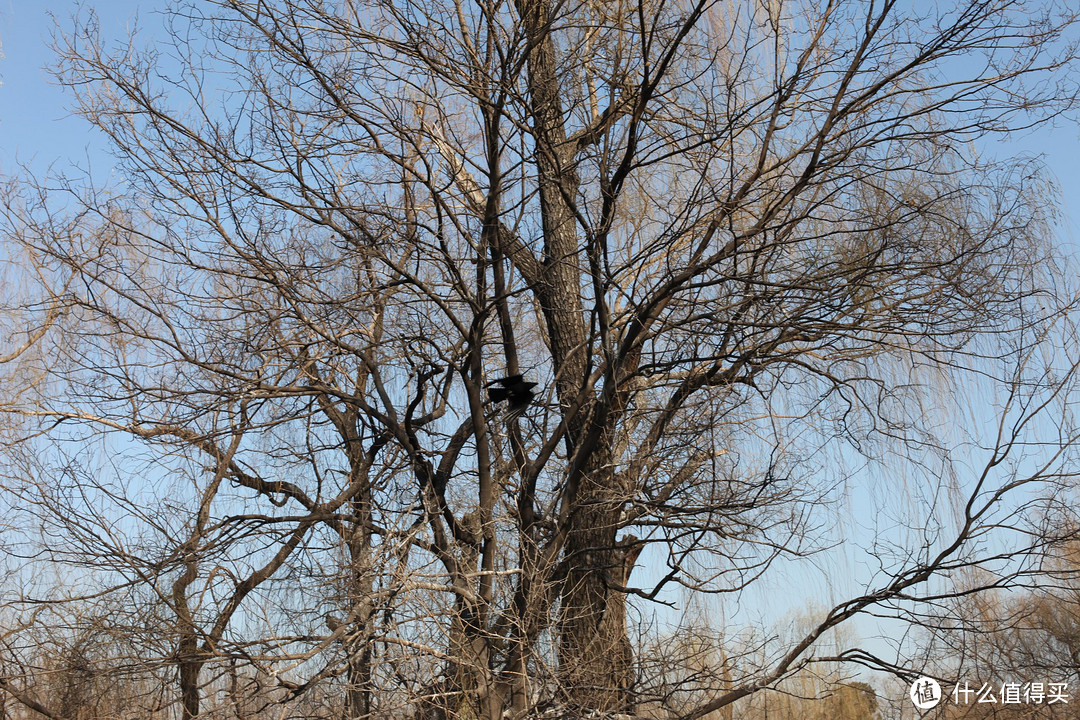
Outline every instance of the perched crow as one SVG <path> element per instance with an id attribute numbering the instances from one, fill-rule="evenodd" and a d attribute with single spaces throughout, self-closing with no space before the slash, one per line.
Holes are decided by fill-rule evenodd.
<path id="1" fill-rule="evenodd" d="M 489 397 L 492 402 L 508 401 L 508 419 L 518 418 L 524 412 L 535 397 L 533 390 L 538 383 L 524 380 L 523 375 L 517 374 L 496 380 L 489 384 L 498 386 L 489 388 Z"/>

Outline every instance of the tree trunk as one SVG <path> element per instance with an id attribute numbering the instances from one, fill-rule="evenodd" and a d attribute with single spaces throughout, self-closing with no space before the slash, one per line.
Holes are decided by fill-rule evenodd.
<path id="1" fill-rule="evenodd" d="M 355 432 L 355 411 L 351 408 L 344 421 L 338 423 L 352 470 L 349 487 L 358 489 L 349 504 L 352 516 L 353 527 L 347 542 L 350 556 L 348 587 L 349 612 L 359 625 L 359 633 L 353 633 L 353 639 L 344 646 L 347 656 L 346 718 L 353 720 L 370 717 L 373 709 L 371 681 L 375 607 L 372 600 L 375 587 L 375 570 L 373 566 L 372 551 L 373 506 L 370 476 L 370 465 L 381 444 L 372 445 L 370 458 L 363 455 L 361 443 Z"/>
<path id="2" fill-rule="evenodd" d="M 608 438 L 601 438 L 585 463 L 583 479 L 572 508 L 565 557 L 567 572 L 561 598 L 560 679 L 575 703 L 584 708 L 605 711 L 628 707 L 633 674 L 633 653 L 625 627 L 625 595 L 611 588 L 625 584 L 625 554 L 616 544 L 617 519 L 624 494 L 616 485 Z M 532 48 L 528 60 L 529 85 L 536 142 L 536 159 L 544 237 L 544 283 L 538 290 L 547 325 L 559 400 L 565 409 L 578 394 L 588 373 L 586 347 L 588 338 L 581 297 L 584 274 L 580 244 L 572 202 L 576 201 L 580 181 L 574 169 L 574 152 L 568 143 L 561 95 L 556 47 L 551 34 L 551 0 L 518 0 L 517 6 Z M 568 436 L 571 445 L 579 445 L 584 429 L 582 412 L 570 425 Z"/>
<path id="3" fill-rule="evenodd" d="M 631 689 L 635 679 L 633 651 L 626 628 L 626 595 L 618 589 L 625 586 L 638 551 L 635 546 L 619 542 L 616 537 L 620 509 L 624 499 L 611 465 L 611 444 L 601 441 L 579 491 L 565 553 L 567 568 L 561 600 L 560 645 L 560 677 L 575 705 L 603 712 L 629 711 L 633 704 Z"/>
<path id="4" fill-rule="evenodd" d="M 202 663 L 198 658 L 198 640 L 194 633 L 185 630 L 178 647 L 178 665 L 182 715 L 182 720 L 193 720 L 199 716 L 200 706 L 199 675 L 201 670 Z"/>

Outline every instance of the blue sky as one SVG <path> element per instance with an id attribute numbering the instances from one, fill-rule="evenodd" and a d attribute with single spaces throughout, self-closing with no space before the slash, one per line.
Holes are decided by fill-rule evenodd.
<path id="1" fill-rule="evenodd" d="M 57 86 L 45 68 L 54 60 L 49 46 L 56 27 L 70 28 L 72 15 L 80 5 L 94 9 L 100 19 L 103 35 L 113 38 L 123 38 L 137 22 L 142 32 L 153 32 L 161 28 L 161 11 L 168 3 L 164 0 L 52 0 L 0 0 L 0 128 L 0 174 L 10 174 L 19 162 L 31 162 L 35 170 L 42 171 L 51 165 L 60 168 L 72 161 L 84 166 L 89 159 L 95 171 L 108 171 L 110 164 L 102 139 L 85 122 L 69 113 L 70 99 L 62 88 Z M 1066 221 L 1061 240 L 1072 244 L 1077 241 L 1080 218 L 1080 129 L 1075 123 L 1064 121 L 1054 128 L 1045 128 L 1005 144 L 988 147 L 982 151 L 1000 156 L 1022 154 L 1040 156 L 1061 184 Z"/>
<path id="2" fill-rule="evenodd" d="M 58 168 L 73 161 L 81 165 L 91 156 L 95 170 L 108 168 L 109 158 L 102 152 L 104 145 L 101 138 L 81 118 L 73 117 L 67 109 L 70 101 L 63 88 L 57 86 L 44 67 L 52 62 L 51 36 L 57 23 L 62 27 L 71 27 L 71 17 L 79 4 L 70 0 L 40 3 L 33 0 L 0 0 L 0 104 L 0 173 L 11 174 L 17 162 L 32 162 L 34 169 L 40 171 L 55 163 Z M 160 26 L 160 17 L 152 14 L 152 10 L 165 4 L 159 0 L 104 0 L 82 4 L 96 9 L 101 19 L 103 32 L 112 37 L 122 36 L 138 12 L 141 26 Z"/>
<path id="3" fill-rule="evenodd" d="M 95 173 L 108 173 L 111 165 L 103 140 L 85 122 L 69 113 L 70 99 L 63 88 L 56 86 L 45 67 L 54 61 L 49 47 L 55 28 L 69 29 L 72 16 L 79 6 L 93 8 L 100 20 L 103 34 L 111 38 L 124 38 L 137 21 L 141 32 L 159 31 L 162 25 L 161 10 L 168 5 L 165 0 L 52 0 L 0 0 L 0 130 L 0 174 L 11 174 L 19 163 L 30 163 L 38 173 L 53 165 L 57 170 L 73 162 L 83 166 L 89 162 Z M 1046 128 L 1009 142 L 985 147 L 983 152 L 1000 156 L 1023 154 L 1040 156 L 1061 184 L 1066 218 L 1060 239 L 1074 248 L 1080 233 L 1080 130 L 1075 123 L 1064 121 L 1054 128 Z"/>

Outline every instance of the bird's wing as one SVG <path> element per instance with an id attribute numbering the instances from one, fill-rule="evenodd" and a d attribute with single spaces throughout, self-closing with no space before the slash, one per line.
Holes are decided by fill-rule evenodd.
<path id="1" fill-rule="evenodd" d="M 510 394 L 509 398 L 510 402 L 510 406 L 512 409 L 523 408 L 529 405 L 536 395 L 530 389 L 526 389 L 522 391 L 516 391 Z"/>

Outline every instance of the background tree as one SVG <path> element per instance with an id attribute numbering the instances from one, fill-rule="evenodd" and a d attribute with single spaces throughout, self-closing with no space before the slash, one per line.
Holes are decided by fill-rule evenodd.
<path id="1" fill-rule="evenodd" d="M 120 163 L 112 187 L 61 177 L 13 182 L 5 195 L 5 239 L 38 294 L 9 308 L 16 339 L 9 352 L 10 490 L 23 511 L 22 542 L 42 548 L 41 562 L 77 568 L 80 585 L 48 599 L 59 604 L 92 595 L 116 603 L 135 587 L 167 620 L 146 656 L 175 669 L 174 699 L 184 719 L 228 711 L 219 683 L 238 670 L 273 683 L 272 702 L 295 705 L 340 687 L 347 716 L 523 717 L 539 712 L 628 712 L 647 706 L 688 719 L 706 716 L 818 662 L 861 662 L 904 676 L 911 657 L 884 658 L 856 648 L 817 657 L 815 644 L 832 629 L 870 611 L 916 623 L 959 590 L 948 581 L 970 567 L 995 573 L 985 588 L 1027 581 L 1040 535 L 1028 532 L 1034 504 L 1059 497 L 1074 476 L 1072 298 L 1055 263 L 1047 182 L 1034 164 L 981 159 L 971 145 L 1075 108 L 1074 14 L 1064 4 L 967 1 L 933 9 L 885 2 L 499 2 L 226 1 L 179 6 L 170 16 L 171 46 L 110 45 L 84 15 L 62 48 L 58 77 L 73 89 L 78 111 L 107 135 Z M 911 476 L 906 523 L 863 548 L 878 569 L 801 635 L 773 641 L 690 707 L 667 705 L 627 629 L 631 597 L 647 608 L 672 588 L 737 598 L 774 573 L 777 558 L 805 559 L 839 541 L 830 519 L 849 488 L 841 475 L 858 462 Z M 517 374 L 539 383 L 532 408 L 508 414 L 489 396 L 493 382 Z M 995 422 L 946 431 L 964 387 L 978 387 L 974 409 Z M 8 603 L 19 610 L 39 599 L 22 592 Z"/>
<path id="2" fill-rule="evenodd" d="M 952 607 L 942 613 L 942 623 L 931 632 L 932 638 L 926 643 L 944 660 L 948 679 L 978 691 L 988 683 L 996 703 L 978 703 L 975 696 L 963 696 L 968 701 L 940 709 L 939 718 L 1067 718 L 1075 715 L 1071 697 L 1051 701 L 1050 684 L 1062 685 L 1064 694 L 1069 695 L 1080 679 L 1080 645 L 1077 634 L 1078 570 L 1075 537 L 1075 511 L 1071 508 L 1061 508 L 1048 518 L 1043 535 L 1058 541 L 1049 543 L 1037 586 L 1023 591 L 1005 588 L 958 597 Z M 1021 685 L 1021 703 L 1005 704 L 1000 699 L 1003 682 Z M 972 578 L 967 582 L 976 586 L 987 584 L 985 578 Z M 1040 703 L 1026 701 L 1031 693 L 1044 696 Z"/>

